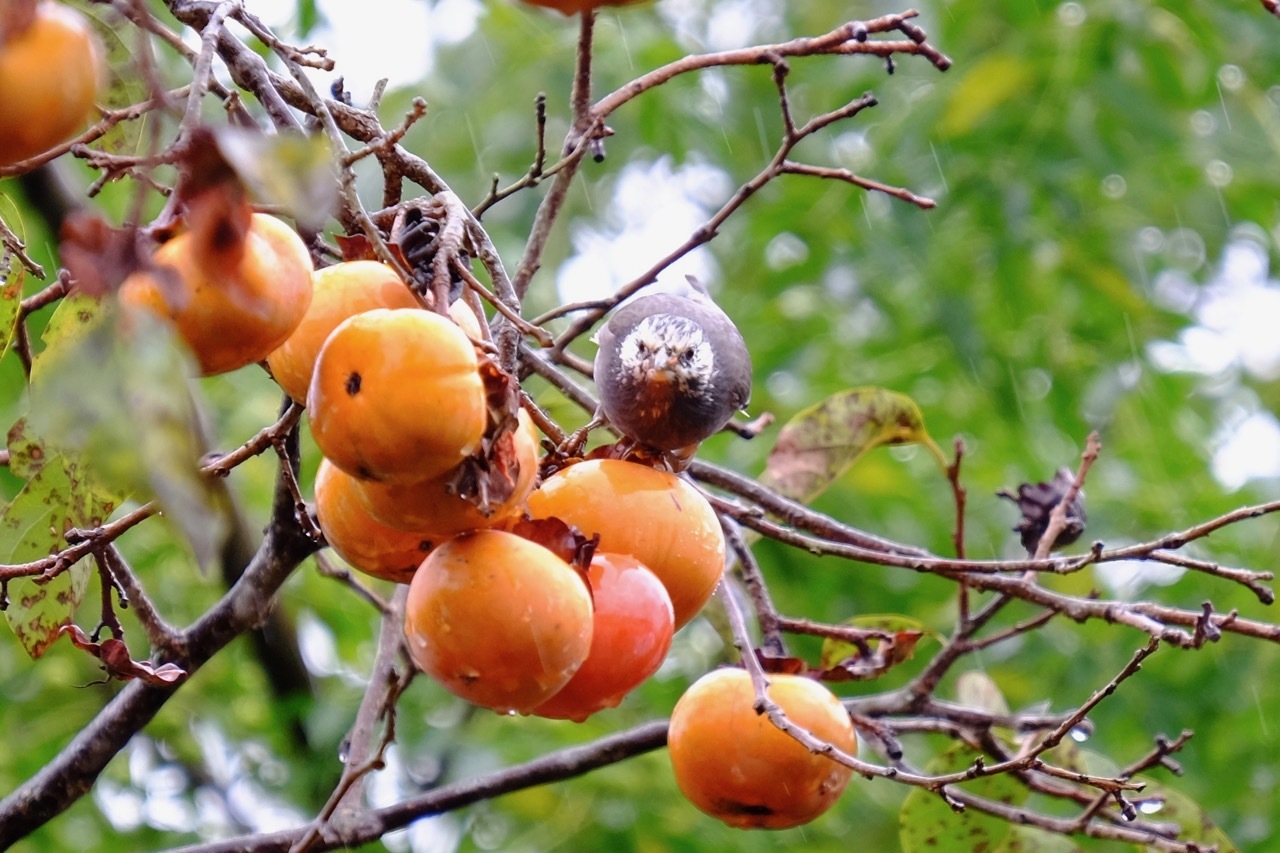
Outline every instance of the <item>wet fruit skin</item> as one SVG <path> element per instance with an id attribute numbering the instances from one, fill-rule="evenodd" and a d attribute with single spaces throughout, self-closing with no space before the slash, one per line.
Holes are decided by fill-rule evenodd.
<path id="1" fill-rule="evenodd" d="M 289 337 L 304 316 L 311 300 L 313 263 L 304 243 L 286 223 L 267 214 L 252 214 L 242 247 L 223 256 L 235 256 L 231 262 L 212 263 L 197 244 L 197 233 L 188 230 L 158 247 L 153 259 L 154 269 L 133 273 L 120 288 L 120 300 L 127 305 L 146 308 L 171 319 L 196 358 L 202 376 L 225 373 L 263 360 Z"/>
<path id="2" fill-rule="evenodd" d="M 431 536 L 392 529 L 372 518 L 359 502 L 355 490 L 360 483 L 334 466 L 327 460 L 322 460 L 315 478 L 316 513 L 327 542 L 340 557 L 353 567 L 375 577 L 400 583 L 408 583 L 432 547 Z"/>
<path id="3" fill-rule="evenodd" d="M 700 810 L 736 828 L 784 829 L 810 822 L 832 806 L 847 786 L 853 770 L 807 748 L 754 710 L 755 692 L 749 675 L 742 669 L 720 669 L 704 675 L 687 690 L 673 709 L 668 736 L 668 749 L 677 784 L 686 797 Z M 856 739 L 848 714 L 834 695 L 818 682 L 799 676 L 771 673 L 767 693 L 793 723 L 851 755 L 856 752 Z"/>
<path id="4" fill-rule="evenodd" d="M 313 297 L 305 316 L 287 340 L 266 358 L 272 375 L 289 396 L 296 401 L 305 404 L 314 366 L 322 345 L 334 328 L 349 317 L 377 308 L 420 308 L 418 300 L 393 269 L 376 261 L 357 260 L 339 263 L 315 271 L 312 277 Z"/>
<path id="5" fill-rule="evenodd" d="M 668 594 L 656 576 L 634 557 L 596 552 L 587 572 L 594 603 L 593 640 L 588 658 L 566 686 L 534 710 L 535 715 L 581 722 L 597 711 L 617 706 L 628 693 L 656 672 L 663 662 L 670 647 L 674 626 L 674 618 Z"/>
<path id="6" fill-rule="evenodd" d="M 445 474 L 478 448 L 487 420 L 486 398 L 473 343 L 452 320 L 430 311 L 415 309 L 375 309 L 344 320 L 328 337 L 318 357 L 308 394 L 308 407 L 313 435 L 323 454 L 342 470 L 362 479 L 393 483 L 410 483 Z"/>
<path id="7" fill-rule="evenodd" d="M 41 2 L 36 7 L 32 24 L 0 45 L 0 166 L 6 166 L 35 156 L 71 138 L 89 119 L 104 78 L 104 49 L 86 17 L 76 10 L 56 2 Z"/>
<path id="8" fill-rule="evenodd" d="M 410 583 L 405 612 L 405 632 L 408 650 L 416 665 L 451 692 L 475 704 L 503 713 L 529 712 L 562 688 L 580 667 L 590 651 L 593 625 L 591 599 L 586 585 L 576 571 L 548 549 L 508 532 L 488 530 L 463 535 L 442 544 L 426 559 Z"/>
<path id="9" fill-rule="evenodd" d="M 519 465 L 513 490 L 507 499 L 490 507 L 490 514 L 486 515 L 473 503 L 451 492 L 449 487 L 454 478 L 454 470 L 420 482 L 404 484 L 356 481 L 353 494 L 373 519 L 394 529 L 426 532 L 436 539 L 443 539 L 467 531 L 492 527 L 522 512 L 536 482 L 539 445 L 538 432 L 527 414 L 521 410 L 518 414 L 519 425 L 513 435 L 509 449 Z"/>
<path id="10" fill-rule="evenodd" d="M 577 527 L 586 535 L 600 534 L 599 551 L 633 555 L 659 577 L 671 597 L 677 631 L 697 614 L 713 594 L 722 574 L 725 561 L 725 540 L 714 511 L 701 493 L 675 475 L 630 462 L 605 459 L 580 462 L 553 474 L 529 497 L 529 512 L 533 518 L 557 517 Z"/>

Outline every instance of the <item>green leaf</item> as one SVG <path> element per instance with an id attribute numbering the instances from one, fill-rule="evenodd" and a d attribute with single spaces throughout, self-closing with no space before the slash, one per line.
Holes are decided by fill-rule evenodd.
<path id="1" fill-rule="evenodd" d="M 1005 843 L 1010 831 L 1010 824 L 971 808 L 957 813 L 937 794 L 915 787 L 907 797 L 899 813 L 900 842 L 903 853 L 968 853 L 975 850 L 993 850 Z M 1010 805 L 1019 805 L 1027 799 L 1029 791 L 1008 773 L 974 779 L 963 784 L 963 790 L 971 794 Z M 962 744 L 957 744 L 932 760 L 925 771 L 932 776 L 961 771 L 970 767 L 981 754 Z"/>
<path id="2" fill-rule="evenodd" d="M 761 482 L 788 497 L 806 503 L 814 499 L 843 474 L 866 452 L 879 446 L 923 443 L 945 468 L 947 463 L 940 449 L 926 431 L 919 408 L 909 397 L 883 388 L 862 387 L 842 391 L 800 412 L 785 425 L 769 455 Z"/>
<path id="3" fill-rule="evenodd" d="M 318 9 L 315 0 L 297 0 L 296 7 L 298 37 L 306 37 L 321 21 L 321 17 Z"/>
<path id="4" fill-rule="evenodd" d="M 1136 777 L 1135 781 L 1145 782 L 1146 787 L 1140 792 L 1130 794 L 1130 798 L 1146 818 L 1176 823 L 1182 830 L 1177 839 L 1184 842 L 1194 842 L 1203 846 L 1215 845 L 1218 853 L 1238 853 L 1238 849 L 1221 828 L 1214 823 L 1203 807 L 1182 792 L 1147 778 Z M 1143 850 L 1156 851 L 1156 847 L 1144 846 Z"/>
<path id="5" fill-rule="evenodd" d="M 961 136 L 971 131 L 1013 97 L 1020 96 L 1027 91 L 1035 74 L 1033 65 L 1024 59 L 1012 56 L 998 54 L 989 56 L 970 65 L 958 85 L 953 88 L 947 107 L 938 125 L 939 132 L 946 137 Z"/>
<path id="6" fill-rule="evenodd" d="M 913 618 L 896 614 L 866 615 L 845 620 L 842 625 L 863 629 L 880 630 L 894 634 L 893 654 L 889 664 L 898 664 L 912 658 L 920 639 L 926 636 L 937 636 L 932 632 L 928 631 L 922 622 Z M 862 650 L 857 645 L 841 640 L 828 638 L 823 641 L 820 657 L 821 668 L 830 670 L 844 661 L 862 655 Z M 869 639 L 866 646 L 873 651 L 879 647 L 880 641 L 876 639 Z"/>
<path id="7" fill-rule="evenodd" d="M 24 287 L 26 271 L 17 257 L 11 253 L 6 252 L 3 256 L 5 263 L 3 284 L 0 288 L 0 359 L 4 356 L 12 345 L 15 336 Z"/>
<path id="8" fill-rule="evenodd" d="M 7 446 L 10 453 L 9 467 L 11 472 L 24 481 L 30 481 L 44 465 L 48 456 L 44 443 L 32 434 L 26 417 L 19 419 L 10 430 L 7 436 Z"/>
<path id="9" fill-rule="evenodd" d="M 127 332 L 100 317 L 90 319 L 86 308 L 83 324 L 59 330 L 57 339 L 36 360 L 39 370 L 34 369 L 27 429 L 48 445 L 81 454 L 96 476 L 113 491 L 143 499 L 156 498 L 168 516 L 187 537 L 201 567 L 213 562 L 230 526 L 218 498 L 198 466 L 200 455 L 198 416 L 187 378 L 195 373 L 185 349 L 179 344 L 169 326 L 144 311 L 130 317 Z"/>
<path id="10" fill-rule="evenodd" d="M 0 540 L 14 543 L 5 562 L 16 564 L 38 560 L 64 549 L 67 544 L 64 535 L 70 528 L 99 526 L 111 512 L 112 505 L 101 501 L 81 465 L 63 456 L 51 457 L 21 491 L 0 518 Z M 10 605 L 5 611 L 6 620 L 28 654 L 37 659 L 57 639 L 59 629 L 70 621 L 83 596 L 90 574 L 90 565 L 82 560 L 49 581 L 41 583 L 31 578 L 15 578 L 8 583 Z"/>
<path id="11" fill-rule="evenodd" d="M 992 853 L 1080 853 L 1081 849 L 1071 838 L 1034 827 L 1026 826 L 1012 826 L 1004 842 Z"/>

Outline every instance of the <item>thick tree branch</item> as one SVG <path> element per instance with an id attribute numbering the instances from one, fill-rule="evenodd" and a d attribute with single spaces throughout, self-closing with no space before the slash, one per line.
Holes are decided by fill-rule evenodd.
<path id="1" fill-rule="evenodd" d="M 58 815 L 87 792 L 109 762 L 155 715 L 180 686 L 156 686 L 137 680 L 128 683 L 105 708 L 48 764 L 0 802 L 0 849 L 8 846 Z M 264 623 L 275 604 L 275 593 L 287 577 L 316 547 L 316 543 L 306 536 L 295 518 L 292 499 L 282 477 L 278 478 L 273 513 L 264 542 L 240 579 L 215 606 L 173 640 L 178 653 L 159 660 L 175 663 L 191 674 L 238 636 Z"/>

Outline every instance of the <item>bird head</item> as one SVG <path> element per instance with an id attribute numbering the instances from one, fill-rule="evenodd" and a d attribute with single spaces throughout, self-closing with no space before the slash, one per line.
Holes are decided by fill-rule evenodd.
<path id="1" fill-rule="evenodd" d="M 676 393 L 688 393 L 706 387 L 712 380 L 715 368 L 713 347 L 700 326 L 690 318 L 672 314 L 656 314 L 643 319 L 622 339 L 619 350 L 619 360 L 622 370 L 634 382 L 647 385 L 653 383 L 668 384 Z"/>

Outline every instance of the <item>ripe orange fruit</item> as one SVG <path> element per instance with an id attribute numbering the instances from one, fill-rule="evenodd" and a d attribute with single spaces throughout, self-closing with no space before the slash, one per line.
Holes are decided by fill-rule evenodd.
<path id="1" fill-rule="evenodd" d="M 10 33 L 0 46 L 0 166 L 7 166 L 44 152 L 73 136 L 86 122 L 93 110 L 104 76 L 104 49 L 86 17 L 74 9 L 57 2 L 41 2 L 36 5 L 33 19 L 27 27 Z M 12 18 L 13 12 L 6 10 L 5 14 Z"/>
<path id="2" fill-rule="evenodd" d="M 754 709 L 755 692 L 749 675 L 743 669 L 720 669 L 704 675 L 687 690 L 673 709 L 667 742 L 675 778 L 682 792 L 698 809 L 737 828 L 784 829 L 810 822 L 831 807 L 847 786 L 853 770 L 824 755 L 813 753 Z M 856 739 L 849 715 L 836 697 L 820 683 L 800 676 L 772 674 L 766 692 L 793 723 L 851 755 L 856 752 Z"/>
<path id="3" fill-rule="evenodd" d="M 669 596 L 657 577 L 640 562 L 629 556 L 596 552 L 588 571 L 594 607 L 593 636 L 589 655 L 583 665 L 563 688 L 534 710 L 536 715 L 581 722 L 597 711 L 617 706 L 628 693 L 656 672 L 663 662 L 670 647 L 674 626 L 674 619 Z"/>
<path id="4" fill-rule="evenodd" d="M 405 633 L 410 654 L 417 665 L 455 695 L 502 713 L 529 712 L 563 687 L 588 657 L 592 634 L 592 606 L 588 588 L 576 571 L 545 547 L 504 531 L 484 530 L 454 538 L 433 551 L 410 582 L 405 614 Z"/>
<path id="5" fill-rule="evenodd" d="M 529 496 L 529 512 L 533 518 L 556 517 L 577 527 L 585 536 L 600 535 L 600 551 L 632 555 L 657 575 L 671 596 L 677 630 L 697 615 L 713 593 L 725 568 L 725 540 L 713 508 L 697 490 L 676 475 L 630 462 L 604 459 L 580 462 L 555 473 Z"/>
<path id="6" fill-rule="evenodd" d="M 375 309 L 344 320 L 327 338 L 317 359 L 307 397 L 313 435 L 323 454 L 346 472 L 360 478 L 395 483 L 408 483 L 436 477 L 455 467 L 479 446 L 487 421 L 486 398 L 473 343 L 452 320 L 430 311 L 415 309 Z"/>
<path id="7" fill-rule="evenodd" d="M 266 359 L 275 379 L 291 398 L 305 404 L 313 369 L 321 346 L 336 326 L 347 318 L 375 308 L 419 308 L 420 303 L 395 271 L 386 265 L 370 260 L 357 260 L 339 263 L 315 271 L 312 277 L 313 297 L 305 316 L 287 340 Z"/>
<path id="8" fill-rule="evenodd" d="M 567 16 L 572 14 L 600 8 L 606 6 L 620 6 L 633 4 L 644 0 L 524 0 L 524 2 L 541 7 L 555 9 Z"/>
<path id="9" fill-rule="evenodd" d="M 401 530 L 428 531 L 434 538 L 442 539 L 471 530 L 491 527 L 522 512 L 536 482 L 539 444 L 537 430 L 529 416 L 522 410 L 518 413 L 519 425 L 511 437 L 510 444 L 495 457 L 494 463 L 514 466 L 510 473 L 516 483 L 508 498 L 491 506 L 487 516 L 473 503 L 451 492 L 450 486 L 455 477 L 455 469 L 421 482 L 404 484 L 358 481 L 353 492 L 367 513 L 384 525 Z"/>
<path id="10" fill-rule="evenodd" d="M 132 273 L 121 287 L 119 297 L 127 305 L 146 308 L 173 321 L 178 333 L 194 353 L 202 375 L 222 374 L 263 360 L 289 337 L 302 319 L 311 301 L 313 265 L 305 244 L 293 230 L 280 219 L 264 214 L 251 214 L 241 244 L 209 247 L 202 232 L 195 229 L 180 234 L 156 249 L 153 269 Z"/>
<path id="11" fill-rule="evenodd" d="M 340 557 L 353 567 L 372 576 L 401 583 L 408 583 L 431 548 L 430 536 L 392 529 L 372 518 L 361 505 L 355 493 L 359 482 L 334 466 L 327 460 L 322 460 L 315 478 L 315 501 L 318 520 L 327 542 Z"/>

